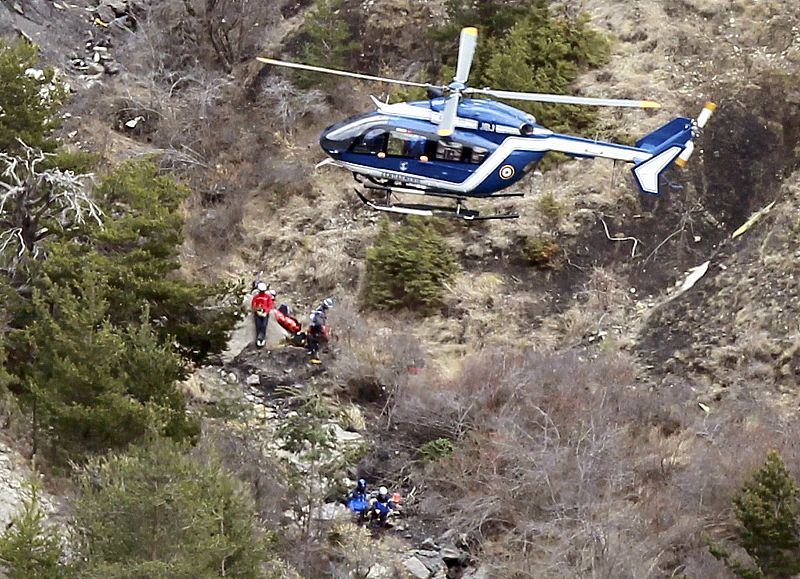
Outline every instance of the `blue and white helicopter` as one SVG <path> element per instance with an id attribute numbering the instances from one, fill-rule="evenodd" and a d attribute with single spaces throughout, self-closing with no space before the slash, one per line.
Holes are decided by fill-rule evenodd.
<path id="1" fill-rule="evenodd" d="M 512 100 L 595 106 L 658 108 L 659 104 L 653 101 L 595 98 L 471 88 L 466 85 L 477 42 L 477 28 L 469 27 L 461 30 L 456 73 L 450 85 L 440 86 L 374 76 L 260 57 L 259 62 L 292 68 L 427 89 L 431 100 L 386 104 L 372 97 L 377 110 L 349 118 L 326 128 L 320 138 L 320 145 L 330 157 L 317 166 L 334 165 L 348 169 L 367 189 L 380 191 L 383 200 L 375 202 L 356 189 L 361 201 L 374 210 L 424 216 L 445 215 L 469 220 L 516 218 L 517 214 L 503 214 L 481 217 L 477 211 L 467 209 L 463 204 L 468 198 L 487 199 L 522 196 L 522 193 L 498 193 L 520 180 L 550 150 L 581 158 L 601 157 L 633 163 L 632 176 L 643 193 L 660 195 L 659 176 L 673 163 L 683 167 L 694 151 L 694 142 L 717 106 L 707 102 L 697 119 L 676 118 L 629 146 L 555 133 L 538 124 L 533 116 L 508 105 L 483 98 L 464 98 L 473 95 Z M 404 203 L 395 201 L 407 194 L 432 196 L 454 200 L 454 206 Z"/>

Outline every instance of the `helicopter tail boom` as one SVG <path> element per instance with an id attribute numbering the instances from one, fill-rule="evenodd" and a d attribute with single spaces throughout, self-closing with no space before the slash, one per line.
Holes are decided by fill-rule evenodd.
<path id="1" fill-rule="evenodd" d="M 547 139 L 547 149 L 562 152 L 575 157 L 598 157 L 634 163 L 632 174 L 642 192 L 653 195 L 660 195 L 659 176 L 671 165 L 688 156 L 694 148 L 692 140 L 697 134 L 697 126 L 692 119 L 679 117 L 673 120 L 639 140 L 634 147 L 624 145 L 555 134 Z"/>

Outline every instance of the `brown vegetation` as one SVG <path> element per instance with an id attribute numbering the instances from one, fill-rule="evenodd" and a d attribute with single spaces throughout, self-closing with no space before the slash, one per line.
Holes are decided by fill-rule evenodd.
<path id="1" fill-rule="evenodd" d="M 720 577 L 721 567 L 705 552 L 706 538 L 726 535 L 730 499 L 746 475 L 762 461 L 768 448 L 776 447 L 789 452 L 794 433 L 782 419 L 762 412 L 752 402 L 707 414 L 691 402 L 691 388 L 677 386 L 656 391 L 636 381 L 637 369 L 630 359 L 620 354 L 593 356 L 585 352 L 551 353 L 529 351 L 517 354 L 488 352 L 466 359 L 460 373 L 446 378 L 429 371 L 413 379 L 396 395 L 392 423 L 413 446 L 444 437 L 455 442 L 455 453 L 434 463 L 421 463 L 409 484 L 421 484 L 426 491 L 418 513 L 434 521 L 444 519 L 454 530 L 465 533 L 479 546 L 475 553 L 485 565 L 506 577 L 554 577 L 595 575 L 603 577 L 692 576 L 701 569 Z"/>
<path id="2" fill-rule="evenodd" d="M 284 52 L 311 2 L 251 2 L 178 0 L 156 3 L 140 16 L 121 82 L 112 82 L 72 101 L 75 116 L 93 117 L 90 140 L 106 144 L 108 158 L 156 153 L 162 168 L 177 171 L 195 191 L 185 208 L 190 239 L 183 264 L 207 277 L 244 277 L 262 273 L 302 312 L 330 293 L 338 304 L 330 317 L 337 336 L 324 386 L 334 384 L 339 395 L 364 406 L 377 448 L 361 463 L 361 473 L 419 491 L 409 507 L 410 525 L 467 533 L 475 556 L 496 577 L 727 577 L 727 570 L 707 553 L 706 541 L 731 536 L 730 499 L 771 447 L 780 449 L 792 469 L 797 465 L 795 426 L 784 417 L 796 405 L 800 358 L 797 253 L 798 230 L 798 111 L 795 85 L 800 47 L 790 28 L 798 23 L 798 10 L 789 2 L 668 1 L 637 8 L 622 0 L 591 3 L 552 2 L 556 9 L 588 9 L 594 25 L 618 38 L 609 64 L 577 81 L 585 94 L 657 99 L 665 105 L 659 112 L 601 111 L 597 137 L 619 131 L 638 137 L 678 114 L 694 115 L 709 97 L 721 105 L 687 171 L 668 173 L 671 185 L 663 199 L 640 198 L 629 183 L 628 168 L 601 162 L 566 162 L 521 183 L 520 221 L 438 228 L 455 250 L 463 272 L 443 286 L 443 308 L 425 321 L 363 313 L 354 306 L 364 272 L 363 256 L 377 232 L 376 221 L 352 199 L 350 176 L 312 170 L 322 156 L 315 141 L 322 126 L 370 106 L 365 95 L 380 88 L 341 84 L 334 95 L 300 90 L 281 76 L 248 61 L 259 51 Z M 346 0 L 346 13 L 358 13 L 364 49 L 356 58 L 364 72 L 422 77 L 431 61 L 440 59 L 422 32 L 441 17 L 443 2 L 379 0 L 372 5 Z M 279 526 L 289 492 L 254 440 L 227 433 L 215 442 L 233 470 L 255 490 L 262 520 Z M 292 560 L 312 577 L 372 561 L 364 534 L 318 528 L 313 551 Z M 691 291 L 672 300 L 672 289 L 688 269 L 711 258 L 709 272 Z M 776 198 L 776 207 L 747 234 L 731 242 L 729 233 L 753 212 Z M 439 439 L 452 442 L 455 452 L 433 460 L 420 448 Z M 124 123 L 143 116 L 135 129 Z"/>

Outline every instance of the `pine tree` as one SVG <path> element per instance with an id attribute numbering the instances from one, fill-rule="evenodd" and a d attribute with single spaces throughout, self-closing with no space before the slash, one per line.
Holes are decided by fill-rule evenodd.
<path id="1" fill-rule="evenodd" d="M 42 508 L 39 497 L 40 485 L 36 479 L 32 479 L 27 486 L 29 493 L 23 502 L 22 511 L 13 517 L 10 524 L 0 538 L 0 560 L 7 579 L 62 579 L 68 576 L 68 570 L 60 561 L 62 554 L 62 539 L 56 528 L 44 524 L 46 516 Z"/>
<path id="2" fill-rule="evenodd" d="M 781 456 L 775 451 L 769 451 L 765 464 L 744 487 L 740 494 L 733 501 L 737 518 L 740 524 L 739 535 L 739 543 L 751 556 L 765 576 L 770 577 L 788 576 L 800 573 L 800 529 L 798 525 L 798 497 L 800 490 L 795 480 L 786 468 Z"/>
<path id="3" fill-rule="evenodd" d="M 444 239 L 424 220 L 411 218 L 394 231 L 385 220 L 374 244 L 366 253 L 365 301 L 368 306 L 381 309 L 410 308 L 422 313 L 439 305 L 442 294 L 442 285 L 451 279 L 457 270 L 457 264 L 452 250 Z"/>
<path id="4" fill-rule="evenodd" d="M 62 85 L 56 81 L 53 69 L 47 68 L 38 73 L 36 67 L 38 59 L 38 52 L 36 47 L 21 41 L 10 44 L 0 38 L 0 151 L 12 153 L 20 151 L 21 146 L 17 139 L 21 139 L 28 146 L 47 151 L 54 151 L 58 143 L 48 135 L 62 123 L 58 112 L 65 96 L 65 91 Z"/>
<path id="5" fill-rule="evenodd" d="M 478 26 L 480 37 L 470 74 L 472 86 L 490 86 L 497 89 L 560 94 L 569 94 L 571 86 L 581 71 L 600 66 L 606 62 L 610 53 L 609 42 L 603 35 L 591 29 L 587 15 L 554 17 L 546 0 L 448 0 L 446 5 L 449 19 L 447 24 L 431 33 L 445 56 L 445 65 L 439 80 L 449 82 L 454 71 L 460 29 L 465 26 Z M 589 108 L 583 107 L 525 102 L 513 102 L 514 106 L 533 114 L 539 122 L 551 129 L 562 132 L 573 132 L 590 128 L 597 115 Z"/>
<path id="6" fill-rule="evenodd" d="M 355 42 L 344 12 L 343 0 L 316 0 L 314 9 L 304 22 L 301 32 L 303 51 L 301 55 L 303 62 L 313 65 L 334 68 L 348 68 L 350 60 L 359 44 Z M 329 86 L 335 82 L 335 77 L 318 73 L 301 72 L 296 74 L 299 88 L 310 88 L 314 86 Z"/>
<path id="7" fill-rule="evenodd" d="M 234 307 L 218 306 L 228 289 L 224 287 L 187 281 L 179 275 L 179 251 L 184 239 L 182 231 L 183 223 L 179 208 L 190 192 L 170 176 L 160 175 L 156 164 L 146 161 L 124 163 L 103 180 L 96 192 L 97 201 L 108 217 L 102 227 L 88 226 L 74 232 L 73 237 L 52 243 L 48 246 L 48 258 L 42 265 L 41 275 L 58 285 L 73 283 L 95 272 L 107 280 L 109 301 L 115 305 L 109 312 L 111 322 L 121 326 L 139 321 L 143 304 L 148 306 L 153 319 L 159 320 L 157 330 L 162 340 L 174 338 L 181 346 L 186 356 L 198 361 L 225 348 L 228 333 L 236 320 Z"/>
<path id="8" fill-rule="evenodd" d="M 749 554 L 756 566 L 755 570 L 731 558 L 730 552 L 718 546 L 711 546 L 711 553 L 725 562 L 740 578 L 753 579 L 761 577 L 780 578 L 800 574 L 800 528 L 798 521 L 800 488 L 793 477 L 788 471 L 779 453 L 773 450 L 769 452 L 764 466 L 753 475 L 733 501 L 735 515 L 740 525 L 737 529 L 738 543 Z"/>
<path id="9" fill-rule="evenodd" d="M 186 455 L 182 447 L 168 440 L 154 439 L 144 446 L 134 447 L 126 454 L 113 455 L 91 461 L 80 475 L 81 495 L 77 502 L 76 528 L 79 536 L 79 576 L 89 579 L 157 579 L 161 578 L 186 579 L 221 577 L 248 579 L 260 577 L 259 567 L 267 557 L 267 543 L 255 526 L 253 501 L 240 482 L 224 471 L 217 459 L 203 460 Z"/>
<path id="10" fill-rule="evenodd" d="M 34 445 L 42 438 L 59 458 L 71 458 L 87 452 L 99 452 L 111 448 L 122 448 L 152 430 L 179 437 L 196 433 L 196 425 L 186 416 L 184 399 L 174 386 L 181 373 L 180 360 L 165 346 L 160 344 L 146 320 L 121 330 L 110 322 L 106 283 L 93 273 L 78 286 L 53 287 L 45 293 L 34 297 L 34 320 L 22 334 L 22 341 L 27 347 L 27 360 L 17 372 L 24 387 L 23 396 L 29 403 L 34 415 Z"/>
<path id="11" fill-rule="evenodd" d="M 586 16 L 573 20 L 556 20 L 550 14 L 547 5 L 541 4 L 533 8 L 502 37 L 488 40 L 486 49 L 489 54 L 485 61 L 485 66 L 476 72 L 482 85 L 527 92 L 567 94 L 580 71 L 602 65 L 608 58 L 609 46 L 604 37 L 588 28 Z M 586 129 L 593 123 L 596 114 L 586 107 L 548 105 L 540 103 L 514 103 L 518 107 L 531 113 L 543 124 L 553 130 L 564 132 Z"/>

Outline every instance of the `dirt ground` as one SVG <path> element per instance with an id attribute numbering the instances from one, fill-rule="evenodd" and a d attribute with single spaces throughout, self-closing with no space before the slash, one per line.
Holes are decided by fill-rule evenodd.
<path id="1" fill-rule="evenodd" d="M 719 104 L 687 168 L 669 170 L 665 195 L 658 199 L 637 193 L 626 166 L 605 161 L 570 161 L 527 177 L 517 187 L 526 197 L 499 206 L 512 206 L 522 214 L 519 220 L 468 225 L 447 223 L 439 227 L 457 254 L 462 273 L 446 289 L 443 311 L 422 320 L 403 313 L 394 317 L 353 309 L 357 322 L 374 331 L 405 333 L 425 352 L 425 363 L 445 371 L 458 367 L 465 357 L 487 348 L 577 350 L 588 355 L 619 349 L 636 356 L 640 382 L 661 390 L 687 386 L 693 400 L 722 412 L 744 400 L 755 400 L 766 411 L 790 412 L 797 408 L 800 359 L 798 236 L 800 229 L 800 94 L 796 81 L 800 68 L 800 12 L 791 1 L 668 0 L 607 0 L 577 4 L 589 11 L 592 24 L 615 38 L 609 65 L 580 77 L 576 88 L 587 95 L 658 99 L 663 105 L 657 112 L 603 111 L 602 124 L 642 136 L 676 116 L 695 116 L 708 99 Z M 279 75 L 245 62 L 231 73 L 208 76 L 203 87 L 218 86 L 218 92 L 162 110 L 163 123 L 146 131 L 127 131 L 120 126 L 120 106 L 145 101 L 147 83 L 132 66 L 97 83 L 71 72 L 77 90 L 63 134 L 79 129 L 71 144 L 100 150 L 107 164 L 157 151 L 197 192 L 186 208 L 189 237 L 183 250 L 184 274 L 211 280 L 250 280 L 264 277 L 302 317 L 324 297 L 357 305 L 367 250 L 382 218 L 364 208 L 352 192 L 353 181 L 346 173 L 313 168 L 324 156 L 316 141 L 321 130 L 334 121 L 371 108 L 369 94 L 384 96 L 385 87 L 340 81 L 329 96 L 275 92 Z M 421 32 L 442 17 L 444 1 L 380 0 L 347 3 L 365 30 L 361 72 L 418 78 L 425 73 L 417 62 L 430 48 Z M 81 52 L 88 33 L 99 34 L 80 2 L 63 13 L 44 0 L 24 1 L 24 16 L 0 3 L 0 31 L 13 32 L 15 25 L 42 43 L 44 59 L 66 69 L 71 51 Z M 301 352 L 276 347 L 256 351 L 251 342 L 251 321 L 245 318 L 238 327 L 223 361 L 243 378 L 256 372 L 265 388 L 332 381 L 328 366 L 310 368 Z M 409 485 L 405 468 L 417 449 L 392 444 L 392 435 L 377 428 L 381 408 L 366 404 L 377 450 L 369 465 L 369 476 Z M 309 4 L 300 1 L 284 13 L 263 43 L 272 55 L 283 56 Z M 522 251 L 527 239 L 552 238 L 560 251 L 546 267 L 532 265 Z M 708 261 L 709 269 L 693 288 L 676 297 L 676 289 L 690 269 Z M 731 235 L 753 213 L 774 201 L 774 207 L 744 235 L 732 240 Z M 552 193 L 564 215 L 554 223 L 542 210 L 542 198 Z M 118 61 L 125 67 L 130 38 L 116 36 Z M 440 531 L 435 521 L 419 520 L 419 538 Z M 208 104 L 207 114 L 198 121 L 195 103 Z M 556 9 L 575 10 L 574 2 L 555 2 Z M 177 162 L 173 141 L 185 156 Z"/>

